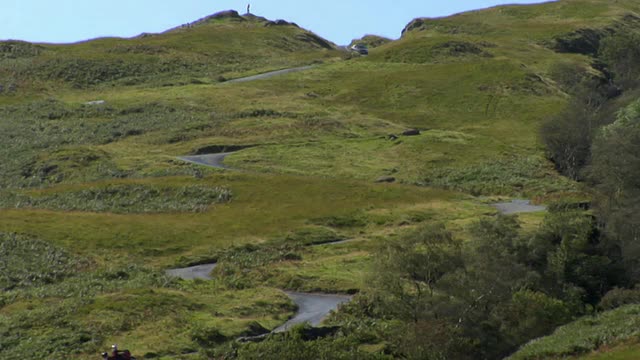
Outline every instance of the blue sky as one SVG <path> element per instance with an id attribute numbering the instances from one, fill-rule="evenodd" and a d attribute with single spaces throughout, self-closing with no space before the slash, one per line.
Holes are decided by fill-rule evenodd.
<path id="1" fill-rule="evenodd" d="M 232 9 L 245 13 L 248 0 L 31 0 L 0 0 L 0 39 L 16 39 L 37 42 L 74 42 L 102 36 L 112 36 L 131 37 L 143 32 L 160 32 L 179 25 L 190 22 L 222 10 Z M 252 12 L 270 19 L 283 19 L 292 21 L 338 44 L 347 44 L 352 39 L 367 34 L 374 34 L 398 38 L 402 29 L 411 19 L 418 17 L 439 17 L 470 10 L 508 3 L 538 3 L 544 1 L 536 0 L 334 0 L 311 1 L 289 0 L 251 0 Z"/>

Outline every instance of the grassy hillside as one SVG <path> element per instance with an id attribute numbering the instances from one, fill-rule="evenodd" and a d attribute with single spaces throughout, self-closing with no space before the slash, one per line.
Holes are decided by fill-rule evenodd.
<path id="1" fill-rule="evenodd" d="M 75 359 L 89 359 L 110 343 L 119 342 L 147 358 L 197 352 L 250 332 L 254 321 L 271 330 L 294 312 L 282 289 L 350 293 L 361 290 L 371 265 L 371 251 L 382 239 L 397 238 L 424 224 L 442 221 L 460 240 L 469 238 L 468 224 L 497 213 L 488 204 L 499 198 L 524 197 L 546 202 L 583 195 L 577 184 L 559 175 L 547 159 L 538 137 L 540 124 L 565 106 L 569 96 L 554 71 L 559 64 L 578 64 L 598 77 L 580 29 L 592 29 L 594 34 L 634 26 L 637 18 L 626 16 L 640 9 L 635 1 L 566 0 L 542 5 L 501 7 L 437 19 L 420 19 L 410 23 L 401 39 L 374 48 L 368 57 L 350 58 L 329 42 L 293 24 L 225 12 L 161 34 L 146 34 L 130 39 L 100 39 L 74 44 L 0 43 L 0 247 L 21 248 L 34 263 L 10 262 L 12 275 L 0 279 L 0 357 L 61 358 L 70 348 Z M 215 260 L 221 264 L 215 281 L 191 283 L 165 278 L 163 269 Z M 177 160 L 178 156 L 231 146 L 244 149 L 225 159 L 232 171 L 199 167 Z M 314 63 L 312 70 L 246 83 L 224 83 L 226 79 Z M 524 231 L 535 229 L 541 216 L 520 216 Z M 317 238 L 350 239 L 346 244 L 311 246 Z M 380 176 L 394 176 L 396 184 L 374 184 Z M 420 136 L 401 136 L 409 127 L 421 130 Z M 30 272 L 41 275 L 41 281 L 26 281 Z"/>
<path id="2" fill-rule="evenodd" d="M 512 360 L 525 359 L 563 359 L 567 358 L 586 359 L 633 359 L 638 357 L 638 345 L 628 345 L 637 343 L 638 337 L 639 305 L 628 305 L 617 309 L 608 311 L 592 317 L 587 317 L 559 328 L 552 335 L 532 341 L 515 354 L 507 358 Z M 602 350 L 598 353 L 591 353 L 597 350 Z"/>
<path id="3" fill-rule="evenodd" d="M 132 39 L 104 38 L 69 45 L 31 44 L 15 41 L 1 43 L 0 48 L 1 59 L 0 83 L 21 95 L 45 96 L 58 94 L 60 87 L 83 88 L 94 86 L 105 87 L 116 87 L 140 85 L 168 86 L 193 83 L 212 83 L 243 74 L 307 64 L 336 56 L 335 45 L 293 24 L 271 22 L 263 18 L 252 16 L 242 17 L 234 11 L 220 13 L 160 34 L 143 34 Z"/>

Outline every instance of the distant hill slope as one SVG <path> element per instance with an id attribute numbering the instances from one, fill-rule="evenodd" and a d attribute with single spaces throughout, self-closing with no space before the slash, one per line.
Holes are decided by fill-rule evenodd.
<path id="1" fill-rule="evenodd" d="M 251 71 L 269 70 L 307 64 L 315 60 L 334 56 L 334 44 L 296 25 L 283 21 L 271 21 L 255 16 L 240 16 L 236 11 L 225 11 L 159 34 L 144 34 L 130 39 L 114 38 L 101 38 L 73 44 L 32 44 L 18 41 L 0 42 L 0 84 L 20 90 L 29 89 L 48 83 L 64 84 L 79 88 L 108 83 L 118 86 L 146 83 L 153 85 L 161 85 L 215 80 L 220 76 Z"/>
<path id="2" fill-rule="evenodd" d="M 292 97 L 313 93 L 317 95 L 315 102 L 330 108 L 348 109 L 350 114 L 361 114 L 406 128 L 416 128 L 426 131 L 452 131 L 445 140 L 406 140 L 398 146 L 387 149 L 382 145 L 366 149 L 354 144 L 348 149 L 335 150 L 339 158 L 348 152 L 353 158 L 322 170 L 323 175 L 336 174 L 346 170 L 360 177 L 375 178 L 371 170 L 391 169 L 396 177 L 408 182 L 457 188 L 477 194 L 508 194 L 519 193 L 540 195 L 563 190 L 564 186 L 550 186 L 555 173 L 546 158 L 538 134 L 542 122 L 562 110 L 570 97 L 557 70 L 564 65 L 584 70 L 588 75 L 605 79 L 607 75 L 595 63 L 594 53 L 601 37 L 616 31 L 635 31 L 640 28 L 636 14 L 640 5 L 633 1 L 562 0 L 564 1 L 527 6 L 504 6 L 461 14 L 446 18 L 413 20 L 407 27 L 402 38 L 373 49 L 369 56 L 332 65 L 306 75 L 303 82 L 283 84 L 276 80 L 265 88 L 277 88 Z M 285 148 L 268 155 L 256 148 L 237 164 L 254 168 L 306 173 L 316 168 L 300 160 L 300 154 L 287 154 Z M 367 159 L 377 159 L 370 167 L 362 166 Z M 333 154 L 334 150 L 323 148 L 318 153 Z M 359 167 L 349 167 L 349 163 L 358 163 Z"/>

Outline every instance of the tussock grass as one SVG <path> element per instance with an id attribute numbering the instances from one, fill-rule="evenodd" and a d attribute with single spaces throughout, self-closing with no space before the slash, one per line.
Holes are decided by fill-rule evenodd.
<path id="1" fill-rule="evenodd" d="M 107 212 L 122 214 L 131 213 L 193 212 L 204 212 L 213 204 L 228 203 L 232 198 L 232 193 L 229 189 L 221 187 L 209 187 L 196 185 L 177 187 L 166 187 L 129 184 L 118 184 L 67 192 L 59 192 L 33 197 L 17 195 L 14 199 L 4 197 L 0 202 L 4 207 L 27 208 L 37 208 L 68 211 Z"/>
<path id="2" fill-rule="evenodd" d="M 0 290 L 5 291 L 17 288 L 38 286 L 57 282 L 75 273 L 81 265 L 81 261 L 69 253 L 44 241 L 32 239 L 11 234 L 0 233 Z"/>

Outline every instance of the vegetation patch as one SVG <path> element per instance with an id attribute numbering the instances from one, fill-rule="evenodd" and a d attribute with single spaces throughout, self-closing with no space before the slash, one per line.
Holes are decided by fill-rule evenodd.
<path id="1" fill-rule="evenodd" d="M 415 45 L 402 47 L 394 46 L 389 46 L 384 53 L 384 60 L 391 62 L 401 62 L 422 64 L 433 63 L 445 63 L 474 60 L 482 58 L 490 58 L 494 56 L 486 49 L 496 46 L 490 43 L 482 41 L 475 42 L 471 41 L 454 40 L 435 42 L 429 38 L 424 39 L 410 40 Z"/>
<path id="2" fill-rule="evenodd" d="M 57 192 L 40 196 L 17 196 L 13 200 L 14 204 L 7 203 L 7 199 L 3 200 L 5 208 L 12 205 L 19 208 L 41 208 L 55 210 L 124 213 L 151 213 L 174 212 L 199 212 L 206 211 L 210 205 L 229 202 L 232 198 L 232 193 L 229 189 L 222 187 L 210 187 L 199 185 L 194 185 L 177 187 L 140 185 L 136 184 L 127 184 L 125 185 L 111 185 L 67 192 Z"/>
<path id="3" fill-rule="evenodd" d="M 543 195 L 553 192 L 572 190 L 576 186 L 569 181 L 558 176 L 549 165 L 547 161 L 540 157 L 515 157 L 513 158 L 504 158 L 464 167 L 436 168 L 429 170 L 420 184 L 464 191 L 476 195 L 507 195 L 512 194 L 527 195 Z"/>
<path id="4" fill-rule="evenodd" d="M 584 354 L 596 350 L 601 347 L 614 345 L 639 336 L 640 332 L 640 305 L 629 305 L 597 315 L 583 318 L 559 328 L 551 335 L 533 341 L 524 346 L 516 353 L 507 359 L 511 360 L 526 360 L 556 358 L 562 358 Z"/>
<path id="5" fill-rule="evenodd" d="M 5 291 L 22 287 L 29 287 L 57 282 L 64 278 L 74 274 L 78 269 L 80 262 L 73 256 L 67 252 L 43 241 L 22 237 L 17 235 L 0 233 L 0 290 Z M 3 304 L 0 297 L 0 309 Z"/>
<path id="6" fill-rule="evenodd" d="M 26 42 L 20 41 L 2 41 L 0 44 L 0 60 L 4 59 L 8 59 L 27 58 L 34 57 L 40 54 L 44 49 L 42 46 L 40 46 Z"/>

